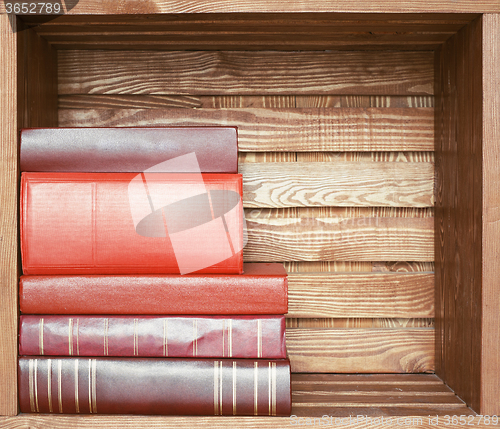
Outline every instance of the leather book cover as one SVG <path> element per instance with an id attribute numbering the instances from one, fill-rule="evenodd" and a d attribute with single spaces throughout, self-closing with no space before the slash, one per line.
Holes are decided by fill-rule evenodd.
<path id="1" fill-rule="evenodd" d="M 282 263 L 246 263 L 243 275 L 204 275 L 196 274 L 182 275 L 127 275 L 105 276 L 94 275 L 78 276 L 22 276 L 20 280 L 20 311 L 26 314 L 61 314 L 134 315 L 138 314 L 151 315 L 195 315 L 231 315 L 284 314 L 288 312 L 287 275 Z"/>
<path id="2" fill-rule="evenodd" d="M 161 162 L 191 153 L 196 155 L 201 172 L 212 173 L 237 173 L 237 130 L 233 127 L 135 127 L 131 128 L 39 128 L 22 130 L 20 140 L 20 171 L 39 172 L 141 172 Z"/>
<path id="3" fill-rule="evenodd" d="M 288 360 L 244 359 L 186 359 L 164 358 L 73 358 L 21 357 L 19 361 L 18 380 L 20 412 L 25 413 L 91 414 L 147 414 L 170 415 L 242 415 L 289 416 L 291 412 L 290 364 Z"/>
<path id="4" fill-rule="evenodd" d="M 114 357 L 178 357 L 229 358 L 266 358 L 271 359 L 286 358 L 285 341 L 285 319 L 284 315 L 266 316 L 232 316 L 228 317 L 216 316 L 186 316 L 182 317 L 168 316 L 97 316 L 75 315 L 64 316 L 48 315 L 21 315 L 19 329 L 19 355 Z"/>
<path id="5" fill-rule="evenodd" d="M 235 174 L 153 173 L 23 173 L 21 181 L 21 247 L 23 274 L 185 274 L 193 272 L 216 274 L 240 274 L 242 270 L 243 229 L 242 176 Z"/>

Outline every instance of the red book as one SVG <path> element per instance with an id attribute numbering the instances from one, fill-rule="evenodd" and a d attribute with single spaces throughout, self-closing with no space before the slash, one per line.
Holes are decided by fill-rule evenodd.
<path id="1" fill-rule="evenodd" d="M 83 172 L 141 172 L 165 161 L 191 153 L 196 155 L 200 171 L 210 173 L 237 173 L 237 130 L 233 127 L 172 127 L 149 128 L 43 128 L 22 130 L 20 141 L 20 171 Z"/>
<path id="2" fill-rule="evenodd" d="M 18 382 L 20 411 L 24 413 L 97 414 L 152 414 L 175 415 L 243 415 L 288 416 L 291 412 L 290 364 L 288 360 L 220 359 L 130 358 L 60 358 L 20 357 L 19 361 Z"/>
<path id="3" fill-rule="evenodd" d="M 240 274 L 242 270 L 243 227 L 242 188 L 242 176 L 235 174 L 156 173 L 23 173 L 21 181 L 21 249 L 24 274 L 184 274 L 194 272 L 216 274 Z"/>
<path id="4" fill-rule="evenodd" d="M 187 275 L 85 276 L 22 276 L 20 280 L 20 311 L 26 314 L 95 314 L 99 315 L 152 314 L 163 315 L 186 314 L 217 315 L 230 314 L 252 315 L 261 314 L 287 314 L 287 278 L 285 268 L 280 264 L 253 263 L 244 265 L 244 275 L 205 275 L 193 274 Z"/>
<path id="5" fill-rule="evenodd" d="M 19 331 L 19 355 L 69 356 L 156 357 L 258 358 L 286 358 L 285 343 L 285 316 L 234 316 L 230 317 L 212 316 L 157 317 L 153 316 L 96 316 L 74 315 L 68 316 L 40 315 L 21 315 Z"/>

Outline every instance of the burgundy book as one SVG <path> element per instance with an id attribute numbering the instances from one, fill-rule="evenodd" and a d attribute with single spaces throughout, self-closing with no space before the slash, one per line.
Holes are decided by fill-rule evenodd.
<path id="1" fill-rule="evenodd" d="M 24 413 L 147 414 L 180 415 L 243 415 L 288 416 L 291 412 L 290 364 L 288 360 L 220 359 L 132 358 L 67 358 L 21 357 L 19 361 L 18 382 L 20 411 Z"/>
<path id="2" fill-rule="evenodd" d="M 182 274 L 194 272 L 216 274 L 240 274 L 242 270 L 243 227 L 242 188 L 242 176 L 236 174 L 154 173 L 23 173 L 21 181 L 21 245 L 23 272 L 27 274 Z"/>
<path id="3" fill-rule="evenodd" d="M 129 314 L 160 315 L 192 314 L 209 315 L 229 315 L 284 314 L 288 312 L 287 289 L 287 274 L 282 264 L 274 263 L 244 263 L 244 273 L 240 275 L 210 275 L 192 274 L 180 276 L 176 275 L 58 276 L 22 276 L 20 280 L 20 311 L 26 314 L 74 314 L 121 315 Z"/>
<path id="4" fill-rule="evenodd" d="M 155 316 L 93 316 L 77 315 L 65 316 L 43 315 L 21 315 L 19 330 L 19 355 L 67 356 L 158 357 L 256 358 L 286 358 L 285 343 L 285 317 L 281 315 L 271 316 L 234 316 L 230 317 L 210 316 L 159 317 Z"/>
<path id="5" fill-rule="evenodd" d="M 199 164 L 200 171 L 210 173 L 237 173 L 237 130 L 233 127 L 172 127 L 150 128 L 43 128 L 22 130 L 20 141 L 20 171 L 43 172 L 141 172 L 165 161 L 191 153 L 195 154 Z"/>

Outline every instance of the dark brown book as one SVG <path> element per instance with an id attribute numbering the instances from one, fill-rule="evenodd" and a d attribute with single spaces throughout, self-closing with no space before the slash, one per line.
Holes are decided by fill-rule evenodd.
<path id="1" fill-rule="evenodd" d="M 45 172 L 141 172 L 168 160 L 194 152 L 198 161 L 200 171 L 207 173 L 237 173 L 237 132 L 235 127 L 172 127 L 138 128 L 49 128 L 25 129 L 21 131 L 20 158 L 20 171 Z"/>
<path id="2" fill-rule="evenodd" d="M 20 357 L 18 379 L 20 411 L 24 413 L 145 414 L 180 415 L 247 415 L 288 416 L 291 412 L 290 366 L 289 360 L 217 359 L 110 358 L 58 358 Z"/>
<path id="3" fill-rule="evenodd" d="M 19 355 L 71 356 L 152 357 L 260 358 L 285 358 L 285 319 L 284 315 L 266 316 L 135 316 L 35 315 L 21 315 L 19 329 Z"/>

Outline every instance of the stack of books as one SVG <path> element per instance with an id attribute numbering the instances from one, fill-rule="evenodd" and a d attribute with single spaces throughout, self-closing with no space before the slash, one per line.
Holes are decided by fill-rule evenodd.
<path id="1" fill-rule="evenodd" d="M 287 311 L 287 276 L 282 264 L 243 264 L 244 224 L 242 201 L 242 177 L 237 172 L 237 133 L 235 128 L 218 127 L 186 128 L 32 129 L 21 132 L 21 246 L 23 273 L 20 280 L 19 391 L 21 412 L 64 413 L 212 415 L 291 415 L 290 364 L 286 356 L 284 315 Z"/>

